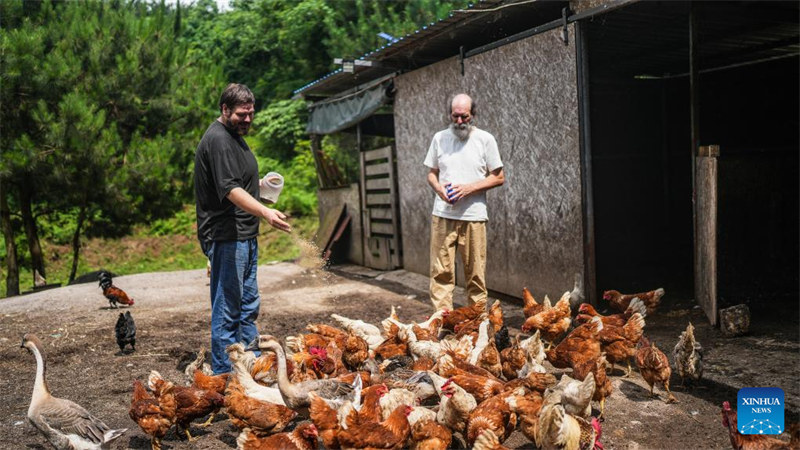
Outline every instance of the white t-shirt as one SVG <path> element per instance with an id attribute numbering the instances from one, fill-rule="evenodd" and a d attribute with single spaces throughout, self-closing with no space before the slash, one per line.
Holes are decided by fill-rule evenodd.
<path id="1" fill-rule="evenodd" d="M 433 169 L 439 169 L 439 181 L 443 186 L 448 183 L 457 184 L 467 184 L 484 179 L 493 171 L 503 166 L 496 141 L 490 133 L 474 127 L 468 139 L 463 141 L 457 138 L 450 128 L 438 132 L 434 135 L 423 165 Z M 487 221 L 486 190 L 459 200 L 453 204 L 449 204 L 436 195 L 432 215 L 445 218 L 468 221 Z"/>

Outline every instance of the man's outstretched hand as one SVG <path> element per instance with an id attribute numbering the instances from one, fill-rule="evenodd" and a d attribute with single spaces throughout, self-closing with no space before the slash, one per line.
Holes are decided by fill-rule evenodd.
<path id="1" fill-rule="evenodd" d="M 277 210 L 269 208 L 266 208 L 265 218 L 270 225 L 275 228 L 282 231 L 289 232 L 291 231 L 291 227 L 285 220 L 287 216 L 281 212 Z"/>

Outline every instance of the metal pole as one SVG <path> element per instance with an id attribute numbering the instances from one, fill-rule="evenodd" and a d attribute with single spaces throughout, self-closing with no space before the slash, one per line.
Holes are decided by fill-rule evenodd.
<path id="1" fill-rule="evenodd" d="M 583 212 L 584 254 L 584 293 L 587 301 L 593 304 L 597 303 L 598 294 L 596 284 L 596 256 L 594 222 L 592 168 L 591 145 L 590 84 L 588 49 L 588 23 L 579 20 L 575 25 L 575 33 L 579 113 L 581 180 Z"/>
<path id="2" fill-rule="evenodd" d="M 367 241 L 365 238 L 365 223 L 369 223 L 365 219 L 365 214 L 369 214 L 366 208 L 366 197 L 365 193 L 366 185 L 366 176 L 364 159 L 362 153 L 361 121 L 356 126 L 356 143 L 358 156 L 360 163 L 359 186 L 359 216 L 361 236 L 357 237 L 361 240 L 361 264 L 366 267 L 366 249 Z"/>
<path id="3" fill-rule="evenodd" d="M 697 285 L 703 280 L 698 280 L 696 267 L 698 263 L 696 254 L 697 244 L 696 178 L 696 163 L 695 159 L 700 140 L 699 133 L 699 74 L 697 52 L 698 54 L 698 30 L 697 3 L 691 1 L 689 15 L 689 52 L 690 84 L 690 109 L 691 131 L 691 150 L 690 154 L 692 187 L 692 194 L 691 198 L 692 204 L 693 232 L 693 257 L 694 289 L 695 295 L 697 292 Z"/>

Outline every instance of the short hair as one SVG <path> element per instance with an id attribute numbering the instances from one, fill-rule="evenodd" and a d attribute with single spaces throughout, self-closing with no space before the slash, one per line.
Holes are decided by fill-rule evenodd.
<path id="1" fill-rule="evenodd" d="M 452 113 L 452 105 L 453 101 L 457 96 L 462 95 L 466 95 L 470 98 L 471 102 L 470 115 L 474 117 L 476 114 L 477 109 L 476 102 L 474 98 L 468 94 L 464 93 L 458 93 L 450 96 L 446 105 L 447 117 L 449 118 Z"/>
<path id="2" fill-rule="evenodd" d="M 255 103 L 255 99 L 253 94 L 247 86 L 243 84 L 231 83 L 230 82 L 223 92 L 220 98 L 219 107 L 221 112 L 224 104 L 228 109 L 233 110 L 238 105 Z"/>

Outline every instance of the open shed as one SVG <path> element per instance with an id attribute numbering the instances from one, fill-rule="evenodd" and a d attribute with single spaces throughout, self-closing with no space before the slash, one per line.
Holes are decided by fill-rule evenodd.
<path id="1" fill-rule="evenodd" d="M 433 133 L 447 126 L 447 98 L 460 91 L 471 93 L 478 105 L 477 125 L 496 136 L 506 171 L 507 185 L 489 192 L 489 256 L 486 281 L 493 292 L 516 296 L 527 285 L 537 297 L 547 294 L 552 297 L 572 288 L 575 273 L 583 277 L 587 300 L 595 302 L 606 288 L 632 293 L 664 286 L 669 295 L 696 299 L 715 324 L 719 307 L 745 302 L 757 310 L 765 298 L 798 311 L 798 227 L 799 75 L 798 2 L 673 2 L 601 1 L 587 2 L 518 2 L 486 1 L 429 26 L 393 44 L 364 55 L 352 74 L 338 70 L 299 89 L 297 93 L 319 101 L 312 106 L 312 121 L 323 105 L 343 104 L 378 85 L 386 92 L 381 104 L 391 106 L 390 132 L 395 143 L 379 163 L 394 174 L 393 184 L 376 191 L 367 190 L 369 160 L 362 168 L 358 213 L 369 254 L 369 236 L 395 236 L 396 265 L 420 274 L 428 274 L 428 241 L 433 195 L 427 185 L 422 161 Z M 397 213 L 388 234 L 370 234 L 369 197 L 380 193 Z M 350 123 L 358 131 L 376 128 L 367 112 Z"/>

